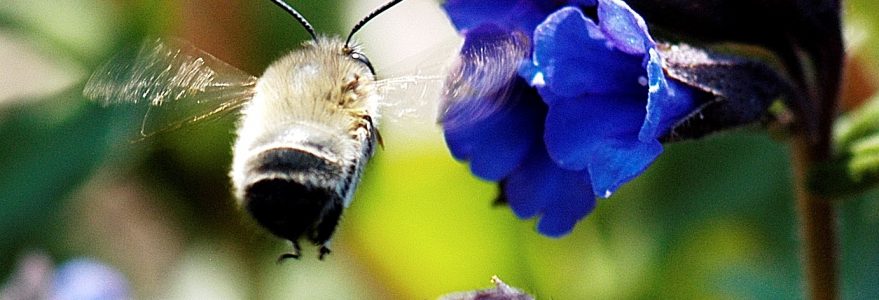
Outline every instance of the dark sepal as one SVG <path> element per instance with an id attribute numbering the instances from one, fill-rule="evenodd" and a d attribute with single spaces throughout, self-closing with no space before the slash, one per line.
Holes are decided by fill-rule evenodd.
<path id="1" fill-rule="evenodd" d="M 844 57 L 839 0 L 699 0 L 625 0 L 633 9 L 644 17 L 655 37 L 662 39 L 704 43 L 734 43 L 754 45 L 767 49 L 779 57 L 782 65 L 786 68 L 796 89 L 801 91 L 802 96 L 786 99 L 791 110 L 796 114 L 798 127 L 814 138 L 827 138 L 834 116 Z"/>
<path id="2" fill-rule="evenodd" d="M 780 68 L 769 63 L 766 56 L 738 54 L 702 48 L 697 48 L 684 44 L 659 44 L 658 49 L 662 55 L 667 76 L 699 91 L 696 95 L 697 101 L 700 105 L 686 117 L 674 125 L 662 141 L 675 141 L 701 137 L 713 132 L 749 124 L 769 118 L 768 111 L 773 102 L 781 98 L 798 97 L 790 82 Z"/>

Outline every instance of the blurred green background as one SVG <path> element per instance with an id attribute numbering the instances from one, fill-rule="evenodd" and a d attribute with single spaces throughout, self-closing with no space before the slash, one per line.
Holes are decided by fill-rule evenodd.
<path id="1" fill-rule="evenodd" d="M 671 146 L 646 173 L 605 201 L 567 237 L 554 240 L 535 233 L 533 220 L 517 220 L 507 208 L 490 206 L 497 188 L 470 175 L 466 166 L 450 158 L 437 128 L 429 122 L 387 122 L 383 128 L 385 146 L 372 161 L 352 206 L 347 210 L 333 242 L 334 251 L 326 261 L 317 261 L 314 247 L 306 247 L 303 259 L 276 264 L 274 260 L 290 246 L 266 234 L 236 209 L 228 180 L 234 116 L 130 144 L 142 116 L 125 107 L 101 107 L 84 99 L 80 92 L 92 69 L 115 53 L 148 37 L 178 37 L 256 76 L 272 61 L 308 37 L 292 19 L 268 1 L 146 0 L 1 0 L 0 13 L 0 283 L 7 280 L 20 258 L 33 251 L 45 251 L 58 263 L 74 257 L 94 257 L 126 273 L 137 298 L 294 299 L 430 299 L 449 292 L 489 287 L 492 274 L 542 299 L 625 298 L 801 298 L 801 280 L 787 146 L 759 130 L 745 129 Z M 455 46 L 455 33 L 434 0 L 409 0 L 373 21 L 358 36 L 380 73 L 386 66 L 437 65 L 435 54 Z M 841 234 L 843 294 L 847 299 L 876 299 L 879 295 L 879 191 L 842 199 L 839 204 Z M 847 1 L 847 34 L 851 56 L 845 84 L 844 107 L 853 107 L 874 93 L 879 67 L 879 11 L 872 0 Z M 322 33 L 341 34 L 382 1 L 290 1 Z"/>

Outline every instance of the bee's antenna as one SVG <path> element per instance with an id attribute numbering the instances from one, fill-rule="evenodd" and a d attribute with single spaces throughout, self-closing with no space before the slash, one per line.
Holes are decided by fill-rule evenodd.
<path id="1" fill-rule="evenodd" d="M 375 17 L 399 3 L 404 0 L 394 0 L 385 4 L 372 12 L 361 20 L 353 27 L 346 40 L 345 47 L 347 48 L 353 35 L 360 29 L 368 22 Z"/>
<path id="2" fill-rule="evenodd" d="M 313 27 L 303 16 L 289 5 L 282 0 L 270 0 L 274 3 L 283 9 L 295 18 L 305 29 L 311 36 L 313 40 L 317 40 L 317 37 Z"/>

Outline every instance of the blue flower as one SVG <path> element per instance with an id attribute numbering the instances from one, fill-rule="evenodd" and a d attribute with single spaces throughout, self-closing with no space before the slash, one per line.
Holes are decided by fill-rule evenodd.
<path id="1" fill-rule="evenodd" d="M 96 260 L 84 258 L 79 258 L 67 262 L 58 267 L 55 273 L 53 284 L 51 299 L 127 299 L 131 298 L 130 288 L 124 275 L 115 269 Z"/>
<path id="2" fill-rule="evenodd" d="M 663 150 L 658 139 L 669 132 L 670 128 L 695 108 L 693 93 L 688 87 L 665 76 L 660 55 L 643 19 L 621 0 L 563 1 L 511 0 L 504 1 L 450 0 L 444 6 L 454 24 L 465 36 L 464 52 L 478 50 L 482 42 L 515 32 L 525 32 L 532 44 L 530 58 L 518 70 L 519 78 L 511 82 L 510 92 L 481 95 L 482 99 L 455 99 L 447 110 L 459 118 L 475 103 L 503 103 L 490 116 L 478 118 L 464 125 L 444 126 L 446 142 L 453 156 L 470 162 L 472 173 L 487 180 L 500 182 L 503 195 L 516 215 L 522 218 L 540 217 L 536 227 L 540 233 L 555 237 L 569 233 L 577 222 L 591 212 L 595 206 L 595 197 L 607 198 L 622 185 L 642 173 Z"/>

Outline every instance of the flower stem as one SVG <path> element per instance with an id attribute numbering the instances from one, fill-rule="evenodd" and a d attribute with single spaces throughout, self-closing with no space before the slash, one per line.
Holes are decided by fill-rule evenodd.
<path id="1" fill-rule="evenodd" d="M 836 223 L 834 207 L 831 199 L 814 193 L 808 188 L 808 176 L 815 164 L 830 159 L 830 146 L 829 139 L 817 142 L 804 135 L 797 135 L 792 142 L 792 156 L 797 200 L 796 201 L 800 234 L 802 238 L 802 258 L 809 299 L 838 299 L 838 276 L 836 234 Z"/>
<path id="2" fill-rule="evenodd" d="M 809 178 L 817 165 L 829 162 L 832 158 L 832 135 L 844 58 L 844 50 L 840 18 L 841 5 L 839 0 L 798 1 L 801 12 L 801 26 L 797 26 L 797 35 L 801 49 L 810 54 L 808 59 L 800 59 L 800 66 L 804 67 L 806 80 L 802 81 L 807 98 L 799 98 L 814 106 L 811 114 L 801 115 L 800 129 L 795 134 L 792 140 L 793 162 L 800 233 L 802 238 L 802 260 L 808 292 L 807 299 L 835 299 L 839 298 L 838 257 L 836 231 L 836 215 L 833 201 L 829 197 L 820 195 L 811 188 Z M 807 126 L 806 120 L 814 121 L 813 127 Z"/>

